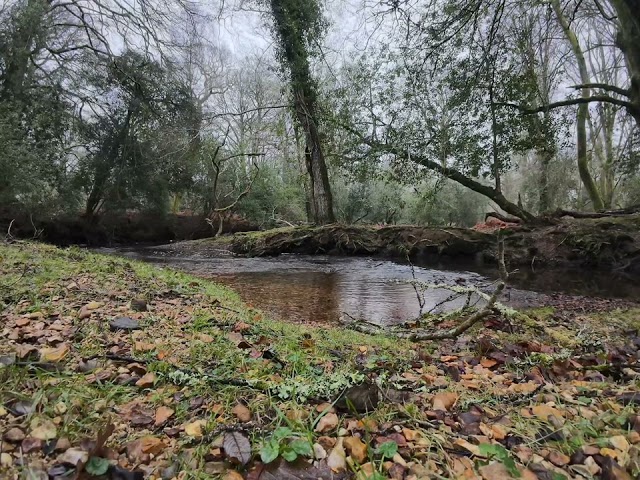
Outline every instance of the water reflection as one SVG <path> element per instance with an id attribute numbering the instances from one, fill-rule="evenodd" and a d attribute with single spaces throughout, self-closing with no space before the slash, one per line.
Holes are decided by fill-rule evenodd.
<path id="1" fill-rule="evenodd" d="M 222 257 L 216 258 L 169 256 L 164 252 L 155 252 L 151 250 L 103 250 L 109 253 L 115 253 L 157 263 L 162 263 L 203 277 L 212 278 L 235 289 L 246 302 L 269 312 L 276 317 L 307 323 L 337 322 L 342 314 L 380 324 L 394 324 L 414 318 L 419 314 L 420 309 L 414 288 L 405 281 L 412 279 L 411 266 L 401 263 L 365 258 L 285 255 L 275 258 L 244 258 Z M 556 271 L 531 274 L 519 272 L 512 276 L 512 287 L 508 289 L 501 301 L 517 306 L 545 303 L 546 293 L 557 292 L 592 295 L 605 295 L 613 291 L 620 297 L 637 298 L 640 291 L 637 282 L 619 281 L 605 275 L 592 276 L 584 282 L 584 275 Z M 415 267 L 416 278 L 426 283 L 440 283 L 477 286 L 488 291 L 495 277 L 494 269 L 475 265 L 457 264 Z M 430 289 L 424 297 L 424 312 L 432 309 L 441 310 L 461 306 L 467 298 L 460 298 L 453 302 L 443 303 L 452 293 L 447 290 Z M 604 285 L 592 280 L 596 277 L 605 281 Z"/>

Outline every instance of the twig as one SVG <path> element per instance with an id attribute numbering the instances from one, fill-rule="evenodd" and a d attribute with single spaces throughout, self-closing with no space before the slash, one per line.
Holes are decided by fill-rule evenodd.
<path id="1" fill-rule="evenodd" d="M 499 238 L 498 245 L 498 262 L 500 279 L 497 283 L 492 295 L 488 298 L 487 303 L 482 309 L 477 311 L 457 326 L 448 330 L 435 332 L 431 331 L 388 331 L 384 333 L 400 338 L 405 338 L 413 341 L 440 340 L 456 338 L 477 323 L 487 317 L 492 313 L 497 300 L 505 289 L 509 274 L 507 272 L 504 260 L 504 242 Z M 371 334 L 376 333 L 381 333 L 382 329 L 373 330 L 370 325 L 364 325 L 361 323 L 356 323 L 349 326 L 356 330 Z"/>

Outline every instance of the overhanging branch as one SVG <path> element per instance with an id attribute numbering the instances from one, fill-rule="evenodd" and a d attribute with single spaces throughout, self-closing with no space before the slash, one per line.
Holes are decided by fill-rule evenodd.
<path id="1" fill-rule="evenodd" d="M 495 106 L 503 106 L 517 109 L 523 114 L 527 115 L 539 113 L 563 107 L 598 102 L 608 103 L 621 106 L 625 108 L 633 110 L 633 106 L 630 102 L 606 95 L 595 95 L 590 97 L 582 98 L 568 99 L 548 104 L 535 108 L 531 108 L 513 103 L 503 102 L 496 102 Z"/>

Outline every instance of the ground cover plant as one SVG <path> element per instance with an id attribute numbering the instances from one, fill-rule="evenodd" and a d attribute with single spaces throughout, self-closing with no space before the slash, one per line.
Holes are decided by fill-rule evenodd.
<path id="1" fill-rule="evenodd" d="M 589 312 L 557 306 L 504 315 L 492 314 L 457 338 L 435 342 L 413 342 L 382 334 L 369 335 L 338 325 L 299 325 L 269 318 L 257 306 L 244 305 L 234 293 L 207 280 L 121 258 L 98 255 L 77 248 L 61 249 L 34 243 L 0 245 L 0 474 L 1 478 L 222 479 L 432 479 L 451 478 L 476 479 L 631 479 L 640 476 L 640 335 L 640 309 L 630 308 Z M 460 319 L 448 318 L 436 328 L 450 329 Z"/>

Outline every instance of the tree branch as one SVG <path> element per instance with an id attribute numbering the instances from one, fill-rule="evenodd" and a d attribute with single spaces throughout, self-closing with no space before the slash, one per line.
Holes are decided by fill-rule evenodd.
<path id="1" fill-rule="evenodd" d="M 608 103 L 621 106 L 629 109 L 633 109 L 633 106 L 630 102 L 612 97 L 607 95 L 596 95 L 584 98 L 567 99 L 562 101 L 555 102 L 535 108 L 530 108 L 520 105 L 511 103 L 499 102 L 494 105 L 508 107 L 518 109 L 522 113 L 526 115 L 535 114 L 562 107 L 599 102 Z"/>
<path id="2" fill-rule="evenodd" d="M 388 332 L 388 334 L 395 337 L 408 339 L 412 341 L 440 340 L 456 338 L 480 321 L 487 317 L 491 314 L 496 303 L 506 286 L 508 279 L 508 274 L 504 259 L 504 241 L 499 239 L 497 256 L 500 279 L 484 307 L 471 315 L 457 326 L 448 330 L 434 332 L 432 331 L 410 331 Z M 380 329 L 375 330 L 371 324 L 361 323 L 357 322 L 349 326 L 352 328 L 359 331 L 372 334 L 377 333 L 382 333 Z"/>
<path id="3" fill-rule="evenodd" d="M 630 93 L 629 89 L 626 89 L 612 85 L 601 83 L 586 83 L 584 84 L 574 85 L 570 87 L 577 90 L 585 88 L 591 88 L 604 90 L 612 92 L 626 97 L 630 97 Z"/>

